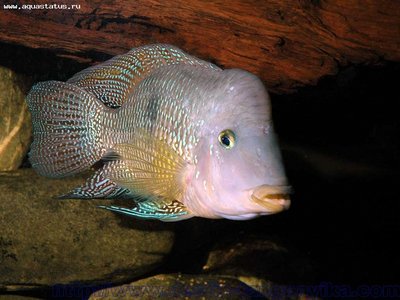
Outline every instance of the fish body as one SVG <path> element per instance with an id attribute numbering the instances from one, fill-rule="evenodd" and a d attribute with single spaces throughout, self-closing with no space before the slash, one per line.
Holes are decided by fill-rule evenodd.
<path id="1" fill-rule="evenodd" d="M 165 221 L 175 221 L 197 216 L 209 218 L 248 219 L 261 215 L 279 212 L 288 207 L 290 192 L 272 125 L 270 101 L 266 89 L 256 76 L 239 69 L 223 70 L 212 64 L 193 57 L 172 46 L 159 44 L 136 48 L 127 53 L 78 73 L 66 82 L 49 81 L 36 84 L 29 93 L 27 100 L 32 115 L 34 138 L 30 154 L 31 163 L 39 174 L 51 177 L 62 177 L 84 171 L 101 159 L 105 163 L 82 185 L 61 198 L 125 198 L 132 207 L 101 206 L 106 209 L 141 218 L 153 218 Z"/>

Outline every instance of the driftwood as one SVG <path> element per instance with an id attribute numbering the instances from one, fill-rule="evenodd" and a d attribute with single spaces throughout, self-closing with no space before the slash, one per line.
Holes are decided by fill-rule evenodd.
<path id="1" fill-rule="evenodd" d="M 271 90 L 278 93 L 288 93 L 302 85 L 314 84 L 323 76 L 337 73 L 339 67 L 352 63 L 374 64 L 383 60 L 400 61 L 400 1 L 386 0 L 348 0 L 344 1 L 290 0 L 247 1 L 243 0 L 222 1 L 180 0 L 169 1 L 159 0 L 110 0 L 106 1 L 88 0 L 79 0 L 80 9 L 45 9 L 35 10 L 21 9 L 13 10 L 0 8 L 0 41 L 35 48 L 44 48 L 75 60 L 93 63 L 126 51 L 140 45 L 159 42 L 173 44 L 194 55 L 227 68 L 243 68 L 260 76 Z M 36 0 L 29 4 L 53 3 L 58 1 Z M 74 1 L 62 1 L 69 4 Z"/>

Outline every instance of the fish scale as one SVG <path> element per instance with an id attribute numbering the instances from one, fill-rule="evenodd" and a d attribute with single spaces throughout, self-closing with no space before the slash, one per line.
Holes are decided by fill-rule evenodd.
<path id="1" fill-rule="evenodd" d="M 195 119 L 197 113 L 201 107 L 205 105 L 208 98 L 205 91 L 207 87 L 210 95 L 214 94 L 212 84 L 218 81 L 219 70 L 215 69 L 202 69 L 192 66 L 183 65 L 178 67 L 174 66 L 166 66 L 155 71 L 140 83 L 130 96 L 131 100 L 117 111 L 113 111 L 110 115 L 104 118 L 104 128 L 112 128 L 112 135 L 108 138 L 113 140 L 112 144 L 126 143 L 133 139 L 135 135 L 135 129 L 140 128 L 148 131 L 152 136 L 164 140 L 178 153 L 187 161 L 192 161 L 190 148 L 195 146 L 198 139 L 195 134 L 198 130 L 198 126 L 191 126 L 192 119 Z M 158 109 L 156 112 L 148 109 L 151 102 L 155 102 Z M 195 99 L 199 101 L 192 100 L 188 106 L 184 99 Z M 197 124 L 202 124 L 200 120 Z"/>

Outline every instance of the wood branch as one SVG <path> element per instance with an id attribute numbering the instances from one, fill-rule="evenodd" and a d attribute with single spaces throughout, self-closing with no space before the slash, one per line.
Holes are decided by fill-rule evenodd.
<path id="1" fill-rule="evenodd" d="M 303 85 L 315 84 L 322 76 L 336 74 L 338 67 L 353 63 L 377 63 L 382 60 L 400 61 L 400 1 L 384 0 L 348 0 L 344 1 L 290 0 L 247 1 L 243 0 L 222 1 L 180 0 L 171 1 L 155 0 L 137 0 L 133 1 L 113 0 L 103 1 L 79 0 L 80 9 L 0 9 L 0 41 L 35 48 L 46 48 L 61 56 L 67 56 L 78 61 L 95 62 L 114 55 L 123 53 L 133 47 L 151 43 L 168 43 L 173 44 L 194 55 L 227 68 L 242 68 L 259 75 L 273 92 L 282 93 L 290 92 Z M 29 1 L 31 5 L 50 2 L 46 0 Z"/>

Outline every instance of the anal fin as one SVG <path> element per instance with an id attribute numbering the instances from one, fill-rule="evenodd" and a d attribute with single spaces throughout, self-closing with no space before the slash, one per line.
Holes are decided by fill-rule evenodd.
<path id="1" fill-rule="evenodd" d="M 86 181 L 83 185 L 74 189 L 68 193 L 57 197 L 60 199 L 91 199 L 95 198 L 108 199 L 131 199 L 135 197 L 129 189 L 121 187 L 108 178 L 104 177 L 104 171 L 107 167 L 107 164 L 104 167 L 98 170 L 90 177 Z"/>

